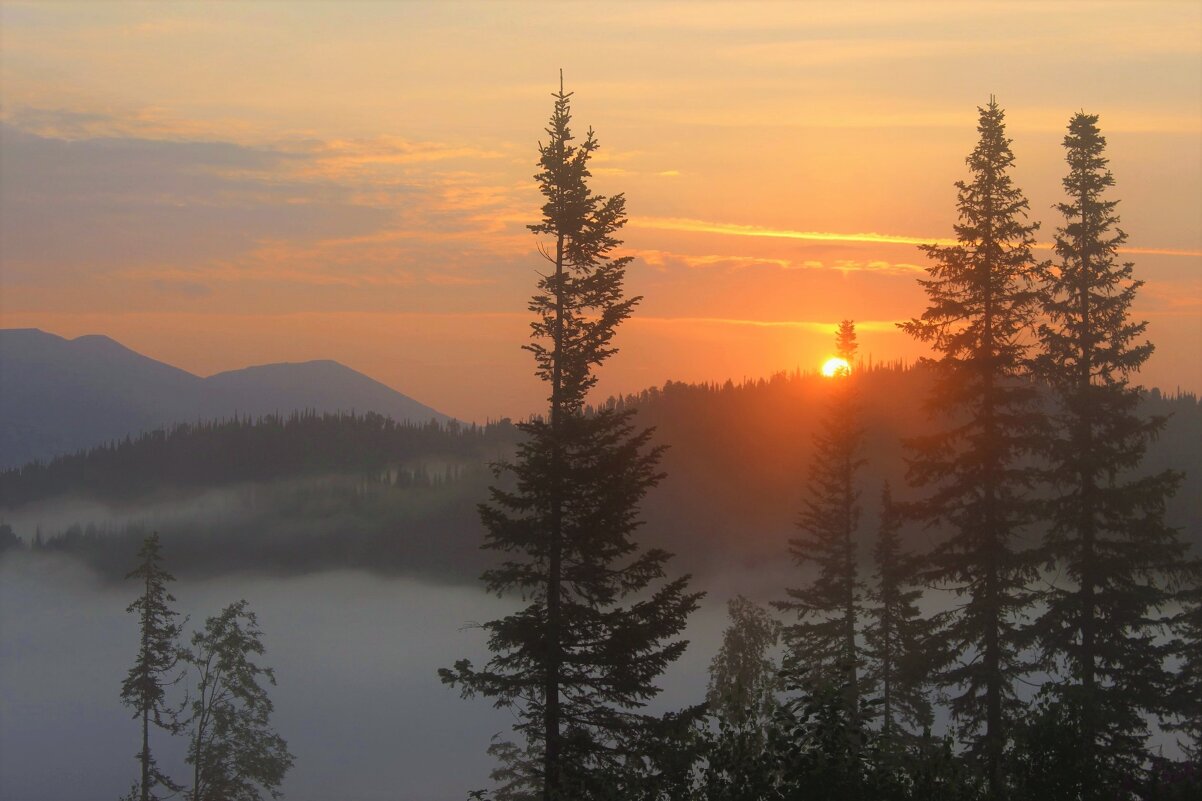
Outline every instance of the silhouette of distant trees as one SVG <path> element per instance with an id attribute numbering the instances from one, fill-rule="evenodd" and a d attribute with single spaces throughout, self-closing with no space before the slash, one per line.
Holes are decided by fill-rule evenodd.
<path id="1" fill-rule="evenodd" d="M 489 460 L 508 454 L 517 436 L 508 420 L 483 426 L 450 423 L 400 423 L 377 414 L 336 414 L 307 411 L 289 415 L 180 424 L 168 429 L 151 431 L 79 453 L 0 472 L 0 505 L 9 508 L 68 493 L 113 501 L 131 501 L 167 488 L 210 487 L 307 475 L 354 473 L 376 482 L 420 482 L 430 477 L 395 468 L 409 459 L 426 458 Z"/>

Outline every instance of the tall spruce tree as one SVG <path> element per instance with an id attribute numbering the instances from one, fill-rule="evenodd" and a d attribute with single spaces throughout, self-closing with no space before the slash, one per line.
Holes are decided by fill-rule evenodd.
<path id="1" fill-rule="evenodd" d="M 886 483 L 882 493 L 880 526 L 873 553 L 875 568 L 875 583 L 870 593 L 865 630 L 865 649 L 868 666 L 866 680 L 874 688 L 879 701 L 880 729 L 884 746 L 896 752 L 929 729 L 934 717 L 928 691 L 932 666 L 930 647 L 934 623 L 921 615 L 918 605 L 921 596 L 920 577 L 923 561 L 919 556 L 904 551 L 899 534 L 901 515 L 892 498 L 890 486 Z"/>
<path id="2" fill-rule="evenodd" d="M 922 246 L 932 263 L 921 283 L 930 303 L 922 316 L 900 325 L 908 334 L 931 345 L 939 357 L 923 360 L 935 373 L 929 411 L 945 423 L 944 431 L 909 440 L 908 477 L 913 485 L 931 489 L 927 498 L 908 506 L 913 515 L 932 526 L 945 525 L 947 535 L 930 554 L 929 578 L 963 599 L 942 618 L 941 639 L 944 651 L 954 658 L 939 680 L 952 690 L 951 710 L 980 765 L 993 798 L 1004 796 L 1002 762 L 1016 679 L 1027 671 L 1025 613 L 1032 599 L 1028 584 L 1034 574 L 1032 556 L 1017 539 L 1033 514 L 1028 490 L 1036 475 L 1025 459 L 1035 446 L 1042 418 L 1035 405 L 1035 390 L 1027 375 L 1027 342 L 1037 301 L 1032 285 L 1036 265 L 1031 250 L 1038 225 L 1027 221 L 1028 203 L 1009 175 L 1014 159 L 1005 131 L 1003 111 L 993 98 L 979 113 L 979 142 L 967 159 L 971 180 L 958 182 L 958 219 L 955 246 Z"/>
<path id="3" fill-rule="evenodd" d="M 468 697 L 477 693 L 517 712 L 523 753 L 537 755 L 537 761 L 517 760 L 515 783 L 538 786 L 545 801 L 588 798 L 620 793 L 613 784 L 638 758 L 630 752 L 648 721 L 636 710 L 659 691 L 653 682 L 687 645 L 677 638 L 701 596 L 687 592 L 688 576 L 661 583 L 669 553 L 655 549 L 640 551 L 632 537 L 641 524 L 636 508 L 647 491 L 663 477 L 656 470 L 662 449 L 649 446 L 651 431 L 635 431 L 631 410 L 585 410 L 586 395 L 595 383 L 594 369 L 614 353 L 613 336 L 640 298 L 624 297 L 623 280 L 630 257 L 613 258 L 617 233 L 626 222 L 624 196 L 603 197 L 588 189 L 589 161 L 599 146 L 592 131 L 577 145 L 570 129 L 570 96 L 560 84 L 535 177 L 544 198 L 542 221 L 529 228 L 551 241 L 540 250 L 553 269 L 540 279 L 529 309 L 536 315 L 530 344 L 539 377 L 549 385 L 549 414 L 520 425 L 526 437 L 513 462 L 499 472 L 513 483 L 495 487 L 479 512 L 487 532 L 484 547 L 505 554 L 506 561 L 482 575 L 489 592 L 520 597 L 527 604 L 514 614 L 484 624 L 493 658 L 480 670 L 464 659 L 439 674 Z"/>
<path id="4" fill-rule="evenodd" d="M 178 731 L 178 711 L 166 702 L 166 689 L 180 680 L 180 676 L 171 676 L 179 661 L 181 625 L 175 621 L 179 614 L 169 606 L 176 600 L 167 589 L 167 584 L 175 578 L 163 568 L 159 537 L 156 531 L 145 539 L 138 554 L 139 564 L 125 578 L 141 580 L 142 594 L 126 608 L 138 616 L 140 633 L 138 655 L 122 684 L 121 697 L 123 704 L 133 709 L 135 718 L 141 718 L 141 748 L 137 755 L 141 770 L 136 797 L 144 801 L 156 800 L 155 788 L 163 787 L 173 794 L 181 788 L 158 769 L 150 747 L 150 730 L 152 725 L 171 733 Z"/>
<path id="5" fill-rule="evenodd" d="M 857 630 L 863 597 L 863 581 L 858 577 L 855 539 L 860 509 L 855 476 L 864 462 L 860 455 L 863 433 L 854 373 L 849 369 L 832 375 L 828 405 L 820 429 L 814 435 L 815 453 L 809 471 L 808 493 L 799 522 L 800 536 L 789 541 L 791 555 L 799 566 L 815 565 L 818 573 L 808 585 L 786 590 L 790 600 L 774 604 L 781 610 L 797 613 L 798 620 L 784 628 L 783 637 L 787 647 L 785 669 L 804 672 L 812 684 L 834 684 L 844 688 L 849 710 L 859 709 L 862 659 L 857 643 Z M 851 364 L 857 348 L 853 321 L 843 320 L 836 333 L 836 354 Z"/>
<path id="6" fill-rule="evenodd" d="M 1131 305 L 1142 282 L 1134 279 L 1132 263 L 1118 263 L 1117 250 L 1126 240 L 1115 211 L 1118 202 L 1105 196 L 1114 183 L 1104 152 L 1106 141 L 1097 127 L 1098 116 L 1081 113 L 1072 116 L 1064 142 L 1069 172 L 1062 182 L 1069 200 L 1056 206 L 1065 219 L 1055 236 L 1058 265 L 1042 268 L 1042 303 L 1046 321 L 1040 328 L 1039 373 L 1055 393 L 1054 433 L 1043 441 L 1055 498 L 1047 506 L 1046 564 L 1059 579 L 1043 596 L 1047 608 L 1036 627 L 1044 651 L 1065 674 L 1055 693 L 1074 706 L 1078 717 L 1083 799 L 1113 798 L 1113 788 L 1132 780 L 1146 759 L 1147 712 L 1157 709 L 1171 686 L 1164 620 L 1185 546 L 1164 520 L 1165 503 L 1181 479 L 1174 471 L 1137 475 L 1148 444 L 1165 423 L 1164 418 L 1139 414 L 1141 388 L 1128 383 L 1154 349 L 1144 338 L 1146 323 L 1131 320 Z"/>

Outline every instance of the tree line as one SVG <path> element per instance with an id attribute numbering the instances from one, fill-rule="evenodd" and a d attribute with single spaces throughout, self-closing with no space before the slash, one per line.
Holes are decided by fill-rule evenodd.
<path id="1" fill-rule="evenodd" d="M 482 425 L 432 421 L 422 424 L 395 421 L 376 413 L 319 413 L 309 410 L 290 414 L 179 424 L 167 429 L 153 430 L 80 452 L 0 472 L 0 506 L 11 508 L 68 493 L 113 501 L 128 501 L 149 495 L 165 487 L 181 489 L 219 486 L 300 476 L 351 473 L 391 483 L 437 479 L 416 469 L 398 472 L 395 467 L 409 459 L 490 460 L 512 448 L 516 432 L 507 420 Z"/>
<path id="2" fill-rule="evenodd" d="M 488 592 L 519 599 L 518 611 L 483 625 L 492 657 L 480 667 L 464 659 L 439 672 L 444 683 L 515 713 L 514 739 L 494 743 L 496 787 L 474 798 L 516 799 L 1081 799 L 1091 801 L 1195 797 L 1202 785 L 1202 638 L 1199 561 L 1163 516 L 1181 474 L 1141 470 L 1148 445 L 1166 420 L 1139 414 L 1141 391 L 1131 380 L 1154 349 L 1130 309 L 1141 283 L 1117 254 L 1124 243 L 1097 116 L 1072 116 L 1064 142 L 1068 168 L 1053 261 L 1037 262 L 1027 200 L 1010 175 L 1014 159 L 996 100 L 979 109 L 978 143 L 968 158 L 969 178 L 958 183 L 956 245 L 923 247 L 931 263 L 921 283 L 929 306 L 901 328 L 931 348 L 927 431 L 904 437 L 908 483 L 902 497 L 885 485 L 871 577 L 856 552 L 865 450 L 856 373 L 836 375 L 814 443 L 804 502 L 790 552 L 802 569 L 776 606 L 784 620 L 740 598 L 731 603 L 732 625 L 713 664 L 708 702 L 664 717 L 643 713 L 664 671 L 685 650 L 684 626 L 701 599 L 686 576 L 670 577 L 669 553 L 637 544 L 641 501 L 659 481 L 662 450 L 619 403 L 588 413 L 583 400 L 638 299 L 623 292 L 626 257 L 615 256 L 626 200 L 594 193 L 587 184 L 596 135 L 573 138 L 569 97 L 560 84 L 535 178 L 544 199 L 542 221 L 532 227 L 548 265 L 529 307 L 535 316 L 529 350 L 548 389 L 548 414 L 518 426 L 526 436 L 479 512 L 499 564 L 482 575 Z M 1148 745 L 1153 723 L 1182 737 L 1185 762 L 1163 759 Z M 921 554 L 904 547 L 898 532 L 907 525 L 940 531 L 936 546 Z M 836 350 L 851 363 L 856 349 L 854 322 L 841 323 Z M 952 721 L 945 737 L 931 734 L 937 708 Z M 940 590 L 950 601 L 933 611 L 923 604 Z"/>

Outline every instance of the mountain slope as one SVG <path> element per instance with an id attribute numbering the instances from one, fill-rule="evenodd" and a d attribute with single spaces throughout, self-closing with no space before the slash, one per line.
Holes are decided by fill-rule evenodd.
<path id="1" fill-rule="evenodd" d="M 200 411 L 205 420 L 228 416 L 233 412 L 254 417 L 278 413 L 286 414 L 295 409 L 313 409 L 319 411 L 373 411 L 399 421 L 425 422 L 431 419 L 448 420 L 445 415 L 335 361 L 319 360 L 310 362 L 269 364 L 216 374 L 204 380 L 207 397 Z M 279 405 L 283 402 L 292 404 L 284 409 Z"/>
<path id="2" fill-rule="evenodd" d="M 446 416 L 351 369 L 332 361 L 264 365 L 203 378 L 137 353 L 104 336 L 84 336 L 70 340 L 35 329 L 0 329 L 0 469 L 41 460 L 172 423 L 310 409 L 320 412 L 373 411 L 401 421 L 448 420 Z"/>
<path id="3" fill-rule="evenodd" d="M 471 581 L 487 566 L 476 508 L 498 481 L 488 466 L 509 457 L 524 435 L 509 423 L 486 426 L 396 426 L 364 414 L 185 426 L 31 469 L 0 473 L 0 518 L 29 544 L 40 529 L 47 545 L 79 553 L 112 577 L 120 578 L 152 523 L 184 572 L 203 574 L 237 570 L 306 571 L 349 567 Z M 640 512 L 640 541 L 676 554 L 677 569 L 697 574 L 793 570 L 786 546 L 805 498 L 814 435 L 830 397 L 830 381 L 811 374 L 780 374 L 769 379 L 721 386 L 675 383 L 609 401 L 616 407 L 635 410 L 637 426 L 654 426 L 653 443 L 668 446 L 660 466 L 666 475 L 649 494 Z M 922 496 L 907 485 L 903 440 L 936 426 L 922 409 L 931 377 L 928 370 L 878 365 L 860 372 L 867 463 L 859 475 L 863 516 L 857 537 L 862 560 L 871 556 L 882 484 L 888 479 L 896 499 L 913 501 Z M 1132 477 L 1171 468 L 1186 473 L 1182 488 L 1167 506 L 1167 520 L 1202 550 L 1202 452 L 1194 445 L 1202 436 L 1202 405 L 1192 396 L 1166 397 L 1153 389 L 1143 398 L 1142 414 L 1167 417 L 1166 429 Z M 908 526 L 901 532 L 909 549 L 927 551 L 942 535 L 940 530 Z"/>

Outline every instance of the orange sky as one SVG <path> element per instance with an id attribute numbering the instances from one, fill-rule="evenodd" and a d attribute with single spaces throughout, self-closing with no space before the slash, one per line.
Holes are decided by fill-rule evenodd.
<path id="1" fill-rule="evenodd" d="M 622 352 L 605 366 L 599 393 L 634 391 L 666 380 L 735 380 L 821 363 L 838 319 L 857 319 L 864 351 L 877 359 L 914 358 L 924 352 L 892 327 L 923 309 L 920 243 L 951 237 L 956 189 L 975 139 L 976 107 L 995 93 L 1006 110 L 1020 184 L 1048 243 L 1057 222 L 1064 125 L 1077 109 L 1100 114 L 1136 273 L 1147 282 L 1136 306 L 1158 348 L 1141 379 L 1147 384 L 1202 392 L 1202 5 L 1141 3 L 391 3 L 54 4 L 3 2 L 0 56 L 0 325 L 38 327 L 63 335 L 105 333 L 142 352 L 201 374 L 272 361 L 335 358 L 445 412 L 469 419 L 528 415 L 545 395 L 521 346 L 529 328 L 525 309 L 540 263 L 526 225 L 537 218 L 539 199 L 532 177 L 559 67 L 564 69 L 579 132 L 592 125 L 602 142 L 593 185 L 628 197 L 629 289 L 646 298 L 619 336 Z"/>

